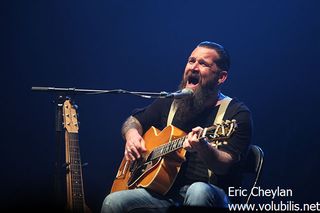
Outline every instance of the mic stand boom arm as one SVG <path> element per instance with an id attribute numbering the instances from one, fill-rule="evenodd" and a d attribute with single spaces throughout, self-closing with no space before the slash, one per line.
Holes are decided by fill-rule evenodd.
<path id="1" fill-rule="evenodd" d="M 68 88 L 48 87 L 32 87 L 31 89 L 32 91 L 51 92 L 55 92 L 73 95 L 76 94 L 94 95 L 101 94 L 130 94 L 139 96 L 145 98 L 167 98 L 168 96 L 170 94 L 164 91 L 158 93 L 152 92 L 143 92 L 129 91 L 121 89 L 106 90 L 86 89 Z"/>

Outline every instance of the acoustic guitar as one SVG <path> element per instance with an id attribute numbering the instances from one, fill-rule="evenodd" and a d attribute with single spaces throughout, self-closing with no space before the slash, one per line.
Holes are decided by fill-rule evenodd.
<path id="1" fill-rule="evenodd" d="M 185 160 L 186 151 L 183 147 L 183 143 L 187 136 L 185 132 L 171 125 L 169 125 L 161 131 L 152 126 L 143 136 L 143 137 L 147 151 L 143 153 L 141 158 L 134 161 L 127 161 L 124 157 L 121 163 L 110 191 L 113 192 L 141 187 L 147 188 L 164 195 L 169 191 L 180 169 L 181 165 Z M 220 124 L 205 128 L 203 130 L 199 137 L 199 138 L 206 137 L 208 142 L 217 147 L 226 141 L 236 129 L 237 125 L 235 120 L 229 121 L 228 120 Z"/>
<path id="2" fill-rule="evenodd" d="M 91 212 L 85 203 L 85 202 L 82 173 L 82 167 L 80 155 L 80 150 L 78 136 L 78 131 L 79 127 L 77 117 L 76 107 L 71 104 L 70 100 L 66 100 L 64 103 L 63 108 L 64 128 L 66 129 L 65 134 L 66 163 L 67 171 L 66 175 L 67 195 L 67 211 L 79 213 L 84 212 Z"/>

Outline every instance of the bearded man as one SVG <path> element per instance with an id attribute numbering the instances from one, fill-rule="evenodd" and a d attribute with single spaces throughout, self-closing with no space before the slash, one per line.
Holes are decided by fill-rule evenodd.
<path id="1" fill-rule="evenodd" d="M 128 190 L 122 190 L 111 193 L 104 200 L 101 211 L 105 213 L 114 212 L 166 212 L 171 206 L 199 206 L 213 208 L 227 208 L 232 199 L 227 196 L 228 187 L 241 187 L 241 178 L 240 167 L 246 155 L 247 150 L 251 142 L 252 128 L 251 114 L 248 108 L 240 101 L 222 94 L 221 85 L 226 81 L 230 65 L 229 54 L 222 45 L 207 40 L 197 45 L 189 57 L 184 72 L 179 88 L 193 90 L 193 95 L 180 99 L 158 99 L 148 106 L 133 113 L 124 123 L 122 129 L 123 138 L 126 142 L 124 156 L 127 161 L 132 162 L 140 159 L 147 150 L 143 136 L 151 126 L 161 130 L 170 124 L 188 134 L 183 141 L 183 150 L 185 150 L 185 160 L 179 168 L 179 172 L 170 185 L 165 193 L 160 193 L 147 187 L 139 187 Z M 221 120 L 235 120 L 237 125 L 235 132 L 223 143 L 212 145 L 206 137 L 201 137 L 204 127 L 210 127 L 219 115 Z M 223 105 L 225 109 L 220 111 Z"/>

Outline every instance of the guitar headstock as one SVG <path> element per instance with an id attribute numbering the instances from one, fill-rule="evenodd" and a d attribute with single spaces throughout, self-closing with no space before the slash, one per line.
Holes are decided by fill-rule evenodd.
<path id="1" fill-rule="evenodd" d="M 68 131 L 66 132 L 73 133 L 78 133 L 79 126 L 78 123 L 76 108 L 71 102 L 70 100 L 66 100 L 63 105 L 63 119 L 64 128 Z"/>
<path id="2" fill-rule="evenodd" d="M 236 120 L 225 120 L 227 121 L 222 121 L 222 123 L 221 124 L 217 124 L 215 125 L 204 129 L 203 132 L 202 137 L 206 137 L 209 143 L 212 143 L 212 145 L 217 147 L 222 144 L 226 144 L 228 142 L 224 141 L 229 138 L 235 130 L 236 130 L 237 126 Z"/>

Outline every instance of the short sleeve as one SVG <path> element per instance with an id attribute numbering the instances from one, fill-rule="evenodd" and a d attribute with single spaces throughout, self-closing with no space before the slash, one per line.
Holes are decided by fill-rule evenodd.
<path id="1" fill-rule="evenodd" d="M 222 144 L 224 145 L 219 146 L 219 149 L 223 150 L 231 154 L 236 157 L 237 160 L 239 161 L 244 157 L 251 142 L 252 134 L 252 119 L 250 110 L 243 104 L 243 103 L 239 102 L 232 106 L 227 111 L 224 119 L 227 120 L 232 120 L 232 119 L 236 120 L 237 126 L 236 130 L 235 131 L 227 141 L 227 144 Z"/>
<path id="2" fill-rule="evenodd" d="M 146 107 L 145 108 L 135 109 L 132 114 L 141 124 L 143 129 L 143 133 L 145 133 L 151 126 L 155 126 L 156 128 L 161 129 L 165 127 L 166 118 L 169 111 L 172 100 L 170 99 L 156 99 L 156 100 Z"/>

